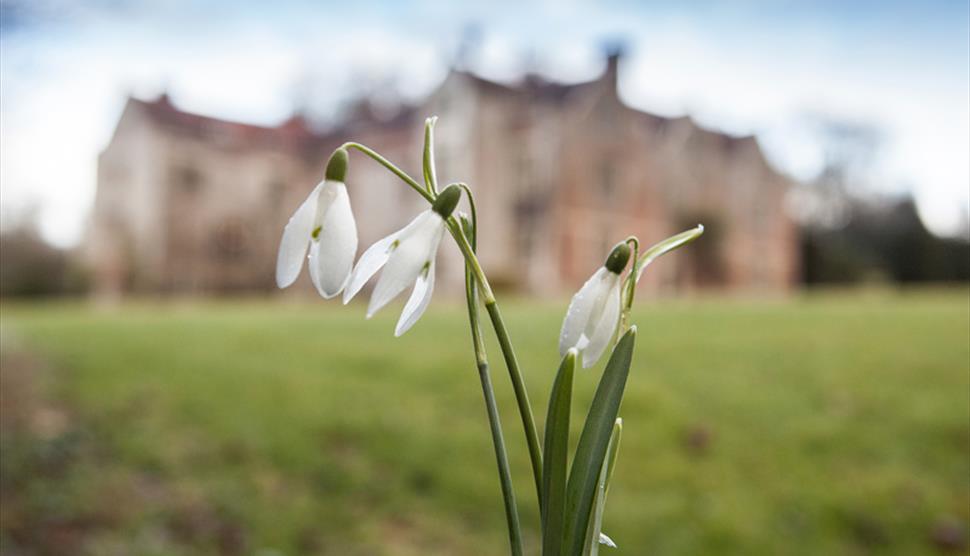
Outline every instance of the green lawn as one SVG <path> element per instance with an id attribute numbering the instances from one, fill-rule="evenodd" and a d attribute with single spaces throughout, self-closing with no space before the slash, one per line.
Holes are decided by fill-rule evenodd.
<path id="1" fill-rule="evenodd" d="M 507 554 L 504 518 L 485 416 L 462 308 L 441 301 L 403 338 L 393 339 L 394 308 L 367 322 L 362 308 L 312 299 L 301 305 L 268 302 L 139 304 L 108 312 L 79 304 L 3 306 L 2 550 L 4 554 L 342 554 Z M 642 298 L 634 320 L 641 330 L 624 406 L 624 438 L 603 529 L 621 546 L 602 555 L 906 554 L 966 553 L 970 518 L 970 309 L 967 290 L 896 295 L 828 294 L 771 302 L 709 300 L 651 303 Z M 517 303 L 504 306 L 540 425 L 558 359 L 555 344 L 565 304 Z M 492 343 L 493 372 L 530 552 L 536 553 L 537 513 L 524 440 L 500 354 Z M 573 423 L 582 421 L 602 364 L 577 376 Z"/>

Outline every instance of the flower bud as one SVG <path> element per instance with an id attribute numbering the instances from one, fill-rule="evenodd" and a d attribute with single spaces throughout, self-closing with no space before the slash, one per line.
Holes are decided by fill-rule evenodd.
<path id="1" fill-rule="evenodd" d="M 631 251 L 629 245 L 625 242 L 621 242 L 614 247 L 604 264 L 606 269 L 616 274 L 620 274 L 625 268 L 630 257 Z"/>
<path id="2" fill-rule="evenodd" d="M 349 160 L 348 152 L 344 148 L 339 148 L 332 154 L 327 166 L 325 174 L 325 179 L 330 181 L 345 182 L 345 178 Z"/>
<path id="3" fill-rule="evenodd" d="M 445 220 L 450 216 L 460 200 L 461 194 L 461 188 L 455 185 L 449 185 L 438 195 L 431 208 Z"/>

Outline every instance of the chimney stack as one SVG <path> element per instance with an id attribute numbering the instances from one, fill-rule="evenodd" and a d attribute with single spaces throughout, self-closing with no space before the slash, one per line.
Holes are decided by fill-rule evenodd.
<path id="1" fill-rule="evenodd" d="M 607 64 L 606 71 L 604 78 L 608 81 L 613 90 L 617 92 L 618 86 L 618 67 L 621 59 L 624 55 L 626 51 L 626 47 L 623 41 L 615 40 L 606 43 L 604 46 L 604 51 L 606 55 Z"/>

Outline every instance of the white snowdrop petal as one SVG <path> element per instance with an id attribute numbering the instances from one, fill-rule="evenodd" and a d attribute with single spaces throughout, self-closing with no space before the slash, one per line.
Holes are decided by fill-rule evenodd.
<path id="1" fill-rule="evenodd" d="M 607 271 L 604 267 L 600 267 L 572 298 L 562 325 L 559 342 L 560 355 L 564 357 L 568 349 L 575 347 L 582 350 L 584 341 L 583 334 L 586 329 L 589 318 L 594 308 L 595 301 L 599 296 Z"/>
<path id="2" fill-rule="evenodd" d="M 593 366 L 599 359 L 609 344 L 615 332 L 619 322 L 621 299 L 620 293 L 621 287 L 619 276 L 611 273 L 606 282 L 608 286 L 601 311 L 594 311 L 600 315 L 592 315 L 595 322 L 591 322 L 592 328 L 589 338 L 589 342 L 583 351 L 583 367 L 588 368 Z"/>
<path id="3" fill-rule="evenodd" d="M 403 310 L 395 330 L 395 336 L 401 336 L 413 326 L 426 310 L 432 297 L 435 279 L 435 263 L 433 258 L 427 270 L 419 275 L 414 288 Z"/>
<path id="4" fill-rule="evenodd" d="M 586 340 L 580 348 L 581 349 L 585 348 L 595 333 L 596 327 L 603 315 L 608 297 L 612 286 L 619 278 L 616 274 L 609 272 L 604 273 L 602 281 L 598 287 L 596 288 L 591 310 L 586 321 L 582 339 Z"/>
<path id="5" fill-rule="evenodd" d="M 443 221 L 437 214 L 427 211 L 417 217 L 409 230 L 402 230 L 397 248 L 393 250 L 384 268 L 372 295 L 366 316 L 369 318 L 393 299 L 418 277 L 426 263 L 433 259 L 432 247 L 436 248 L 444 225 Z"/>
<path id="6" fill-rule="evenodd" d="M 315 288 L 322 297 L 323 295 L 320 284 L 320 273 L 319 250 L 320 244 L 316 241 L 311 241 L 308 259 L 308 268 L 311 281 Z"/>
<path id="7" fill-rule="evenodd" d="M 392 250 L 392 245 L 400 233 L 396 232 L 372 244 L 363 254 L 358 261 L 351 274 L 347 285 L 343 292 L 343 304 L 348 303 L 362 288 L 366 283 L 387 261 Z"/>
<path id="8" fill-rule="evenodd" d="M 361 256 L 350 275 L 350 279 L 344 289 L 344 304 L 348 303 L 372 277 L 388 260 L 399 232 L 395 232 L 367 248 Z"/>
<path id="9" fill-rule="evenodd" d="M 363 287 L 371 277 L 386 264 L 394 247 L 394 242 L 405 236 L 410 234 L 411 230 L 417 226 L 423 221 L 424 213 L 420 214 L 402 229 L 389 235 L 370 246 L 359 259 L 351 274 L 346 287 L 343 292 L 343 304 L 348 303 Z"/>
<path id="10" fill-rule="evenodd" d="M 600 544 L 602 544 L 611 548 L 617 548 L 617 546 L 611 538 L 601 532 L 598 540 Z"/>
<path id="11" fill-rule="evenodd" d="M 319 196 L 327 198 L 327 203 L 320 207 L 324 212 L 320 222 L 321 232 L 316 242 L 319 246 L 319 254 L 315 261 L 317 277 L 314 283 L 322 296 L 329 299 L 339 294 L 347 282 L 351 273 L 358 244 L 357 229 L 346 188 L 343 183 L 327 181 Z"/>
<path id="12" fill-rule="evenodd" d="M 285 226 L 280 244 L 276 269 L 276 280 L 278 287 L 284 288 L 292 284 L 298 277 L 307 253 L 307 247 L 310 242 L 313 230 L 318 197 L 322 184 L 316 186 L 306 199 L 297 209 Z"/>
<path id="13" fill-rule="evenodd" d="M 414 242 L 402 241 L 392 253 L 384 268 L 371 296 L 367 312 L 367 318 L 369 318 L 407 288 L 407 286 L 416 280 L 426 260 L 423 256 L 425 250 L 416 248 Z"/>
<path id="14" fill-rule="evenodd" d="M 418 214 L 410 223 L 399 231 L 399 236 L 402 240 L 417 235 L 424 235 L 427 241 L 437 226 L 443 222 L 439 215 L 430 209 L 427 209 Z"/>

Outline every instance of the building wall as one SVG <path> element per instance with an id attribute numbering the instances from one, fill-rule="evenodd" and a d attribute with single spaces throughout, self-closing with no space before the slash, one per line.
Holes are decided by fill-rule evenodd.
<path id="1" fill-rule="evenodd" d="M 164 243 L 165 266 L 158 285 L 162 290 L 198 292 L 227 292 L 250 289 L 269 289 L 274 283 L 275 256 L 280 233 L 287 220 L 289 207 L 298 205 L 318 180 L 298 158 L 281 151 L 265 148 L 240 148 L 192 138 L 166 137 L 164 177 L 166 235 Z"/>
<path id="2" fill-rule="evenodd" d="M 269 290 L 274 284 L 275 259 L 280 233 L 294 207 L 298 205 L 322 176 L 322 164 L 308 164 L 301 155 L 275 146 L 254 146 L 214 133 L 200 136 L 188 135 L 159 124 L 137 103 L 129 103 L 111 142 L 99 158 L 98 191 L 88 239 L 88 258 L 95 273 L 97 291 L 107 296 L 126 291 L 160 293 L 227 293 L 235 291 Z"/>
<path id="3" fill-rule="evenodd" d="M 94 271 L 95 284 L 100 293 L 107 295 L 119 295 L 122 291 L 144 289 L 148 277 L 158 272 L 161 264 L 158 242 L 164 235 L 159 210 L 161 188 L 156 187 L 160 168 L 156 155 L 159 150 L 160 138 L 145 116 L 130 105 L 126 110 L 111 142 L 99 158 L 97 193 L 86 243 L 86 254 Z"/>
<path id="4" fill-rule="evenodd" d="M 709 231 L 690 249 L 673 254 L 645 275 L 644 289 L 655 291 L 703 288 L 780 292 L 792 287 L 797 259 L 794 225 L 782 210 L 788 182 L 767 164 L 754 138 L 733 138 L 701 129 L 688 118 L 664 119 L 634 110 L 621 103 L 616 91 L 617 60 L 612 58 L 601 80 L 571 87 L 509 88 L 455 71 L 411 118 L 357 124 L 298 148 L 286 141 L 258 141 L 230 126 L 196 124 L 192 134 L 152 117 L 145 103 L 129 102 L 114 137 L 99 159 L 99 186 L 88 246 L 99 290 L 198 293 L 274 290 L 274 267 L 279 238 L 289 216 L 321 178 L 330 152 L 345 139 L 368 144 L 417 178 L 421 178 L 422 118 L 426 113 L 440 116 L 436 130 L 439 185 L 463 180 L 475 191 L 479 212 L 479 255 L 497 286 L 510 286 L 535 295 L 556 295 L 576 289 L 601 265 L 612 245 L 635 233 L 645 246 L 702 222 Z M 353 152 L 347 182 L 360 233 L 359 251 L 404 225 L 427 205 L 422 199 L 386 170 L 360 153 Z M 464 266 L 459 251 L 446 240 L 438 264 L 440 289 L 459 291 Z M 305 272 L 290 295 L 313 291 Z"/>

